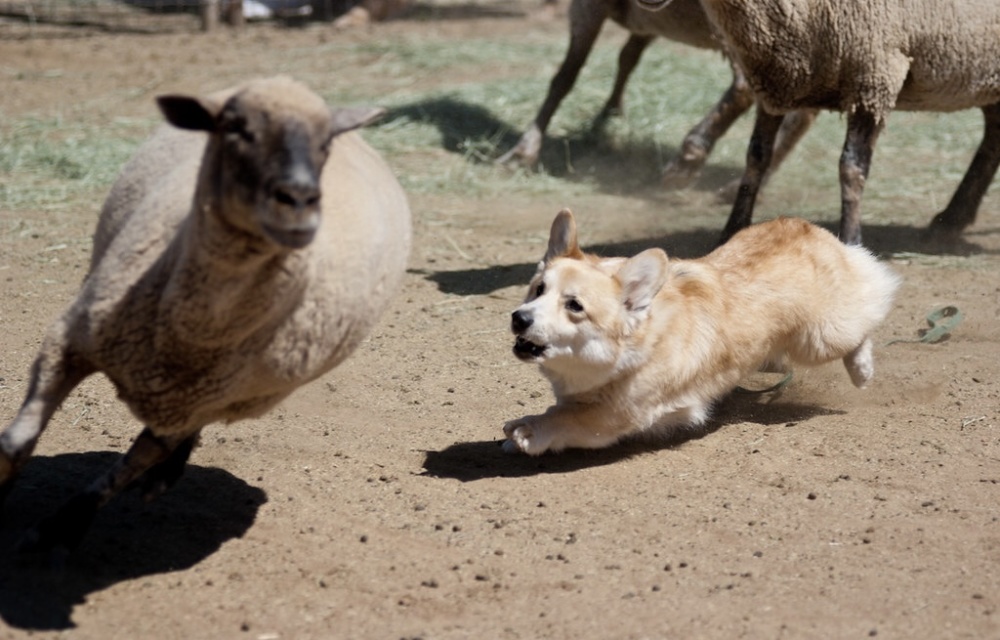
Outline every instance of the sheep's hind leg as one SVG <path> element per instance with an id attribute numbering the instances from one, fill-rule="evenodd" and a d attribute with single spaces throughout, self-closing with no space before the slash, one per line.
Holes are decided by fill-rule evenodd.
<path id="1" fill-rule="evenodd" d="M 99 509 L 118 493 L 142 476 L 146 471 L 171 459 L 172 455 L 178 448 L 182 448 L 190 438 L 169 438 L 157 436 L 147 427 L 137 437 L 128 451 L 108 471 L 93 482 L 87 489 L 73 497 L 53 515 L 45 519 L 27 534 L 20 547 L 21 552 L 48 552 L 64 555 L 76 548 L 84 537 Z"/>
<path id="2" fill-rule="evenodd" d="M 947 241 L 955 241 L 963 230 L 974 222 L 982 199 L 989 187 L 1000 165 L 1000 103 L 982 107 L 985 123 L 983 139 L 964 177 L 946 208 L 934 217 L 927 231 L 927 236 Z"/>
<path id="3" fill-rule="evenodd" d="M 77 362 L 60 347 L 55 339 L 48 338 L 43 346 L 32 367 L 28 392 L 17 415 L 11 423 L 0 435 L 0 508 L 13 485 L 18 472 L 31 455 L 38 441 L 54 412 L 77 384 L 93 370 L 81 362 Z"/>
<path id="4" fill-rule="evenodd" d="M 623 99 L 625 87 L 632 73 L 638 64 L 645 49 L 655 38 L 651 36 L 644 36 L 633 34 L 629 38 L 619 53 L 617 73 L 612 91 L 599 116 L 599 120 L 603 120 L 611 116 L 620 115 L 624 112 Z"/>
<path id="5" fill-rule="evenodd" d="M 710 154 L 716 141 L 724 135 L 735 121 L 754 104 L 753 92 L 740 69 L 733 64 L 733 80 L 730 86 L 719 100 L 700 122 L 688 132 L 684 139 L 678 156 L 663 169 L 662 182 L 665 187 L 671 188 L 685 185 L 697 176 Z"/>
<path id="6" fill-rule="evenodd" d="M 860 245 L 862 240 L 860 213 L 860 205 L 868 174 L 875 145 L 884 123 L 872 114 L 859 108 L 848 117 L 847 134 L 840 161 L 840 176 L 842 205 L 839 238 L 846 245 Z"/>

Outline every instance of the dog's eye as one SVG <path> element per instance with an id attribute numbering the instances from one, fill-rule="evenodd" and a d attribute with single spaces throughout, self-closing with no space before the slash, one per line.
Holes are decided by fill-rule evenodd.
<path id="1" fill-rule="evenodd" d="M 538 284 L 535 290 L 535 297 L 540 297 L 544 294 L 545 290 L 545 286 L 544 282 Z"/>
<path id="2" fill-rule="evenodd" d="M 575 313 L 582 313 L 584 309 L 583 305 L 575 298 L 569 298 L 565 303 L 565 308 L 569 311 Z"/>

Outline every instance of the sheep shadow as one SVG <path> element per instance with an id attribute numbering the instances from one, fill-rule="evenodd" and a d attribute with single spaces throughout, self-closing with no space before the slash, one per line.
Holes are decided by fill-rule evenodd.
<path id="1" fill-rule="evenodd" d="M 638 194 L 654 199 L 662 198 L 661 169 L 679 150 L 674 146 L 663 146 L 646 137 L 641 140 L 618 140 L 606 130 L 610 118 L 596 116 L 592 121 L 562 135 L 546 135 L 538 163 L 548 175 L 569 181 L 595 183 L 601 192 L 612 194 Z M 422 100 L 389 109 L 385 118 L 374 126 L 392 127 L 407 122 L 429 125 L 439 130 L 443 150 L 462 155 L 471 163 L 492 164 L 498 156 L 517 144 L 526 123 L 513 125 L 500 119 L 485 107 L 468 103 L 451 95 Z M 742 173 L 742 167 L 709 164 L 704 167 L 698 180 L 691 185 L 694 190 L 714 192 Z"/>
<path id="2" fill-rule="evenodd" d="M 265 492 L 222 470 L 189 464 L 179 484 L 150 505 L 144 505 L 133 491 L 117 497 L 101 510 L 83 542 L 60 570 L 51 568 L 47 558 L 17 553 L 16 548 L 25 531 L 112 464 L 120 455 L 112 452 L 88 452 L 30 459 L 7 501 L 0 536 L 0 618 L 8 627 L 30 631 L 54 631 L 74 628 L 72 609 L 86 601 L 88 595 L 120 582 L 144 576 L 187 569 L 214 553 L 228 540 L 241 537 L 254 522 L 259 507 L 268 501 Z"/>
<path id="3" fill-rule="evenodd" d="M 1000 255 L 1000 250 L 985 248 L 974 241 L 990 235 L 1000 236 L 1000 228 L 973 229 L 956 241 L 945 243 L 929 241 L 924 238 L 924 228 L 904 225 L 868 225 L 863 227 L 865 246 L 882 257 L 900 254 L 924 254 L 932 256 L 950 256 L 959 258 L 977 255 Z M 537 267 L 537 262 L 508 264 L 450 271 L 422 271 L 426 279 L 435 283 L 441 292 L 459 295 L 486 295 L 511 286 L 527 286 Z M 583 247 L 585 251 L 604 256 L 630 256 L 652 247 L 662 247 L 671 257 L 689 259 L 704 256 L 716 247 L 724 220 L 717 229 L 702 228 L 671 233 L 661 236 L 618 242 L 596 244 Z M 836 224 L 822 224 L 826 228 L 836 234 Z"/>
<path id="4" fill-rule="evenodd" d="M 455 479 L 464 482 L 496 478 L 515 478 L 541 475 L 570 473 L 584 469 L 604 466 L 643 455 L 650 455 L 679 448 L 688 442 L 711 436 L 728 425 L 749 422 L 765 427 L 778 426 L 793 427 L 813 417 L 831 415 L 844 415 L 844 411 L 810 405 L 780 402 L 780 392 L 764 394 L 730 394 L 717 404 L 714 417 L 708 424 L 698 428 L 677 429 L 668 435 L 629 437 L 608 448 L 596 450 L 569 449 L 557 454 L 547 453 L 537 457 L 507 454 L 502 449 L 502 440 L 457 443 L 442 450 L 425 452 L 422 475 L 437 478 Z"/>

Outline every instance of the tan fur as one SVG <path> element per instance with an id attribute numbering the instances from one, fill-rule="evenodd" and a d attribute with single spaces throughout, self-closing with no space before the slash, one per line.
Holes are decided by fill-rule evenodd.
<path id="1" fill-rule="evenodd" d="M 861 247 L 845 247 L 830 233 L 799 219 L 781 219 L 748 228 L 708 256 L 697 260 L 669 260 L 661 249 L 650 249 L 631 258 L 610 261 L 580 254 L 572 214 L 564 210 L 554 221 L 548 252 L 530 286 L 525 303 L 512 315 L 512 328 L 518 337 L 514 353 L 527 362 L 537 362 L 552 384 L 557 403 L 542 415 L 529 416 L 507 423 L 505 449 L 535 454 L 572 447 L 593 448 L 608 446 L 630 433 L 704 423 L 714 402 L 735 387 L 740 378 L 768 363 L 814 366 L 842 358 L 854 384 L 862 388 L 873 375 L 870 334 L 889 312 L 899 278 Z"/>
<path id="2" fill-rule="evenodd" d="M 64 397 L 86 376 L 99 371 L 107 375 L 130 410 L 147 426 L 121 464 L 87 490 L 102 502 L 146 471 L 168 484 L 177 477 L 201 429 L 209 423 L 258 416 L 347 357 L 375 323 L 401 279 L 410 249 L 410 212 L 404 192 L 384 162 L 353 130 L 379 114 L 378 109 L 331 109 L 307 87 L 284 77 L 253 82 L 203 98 L 172 96 L 161 98 L 161 109 L 174 124 L 198 131 L 162 127 L 126 166 L 107 199 L 95 235 L 92 265 L 78 298 L 48 332 L 32 370 L 32 380 L 23 407 L 0 437 L 0 488 L 9 483 L 31 453 L 48 420 Z"/>

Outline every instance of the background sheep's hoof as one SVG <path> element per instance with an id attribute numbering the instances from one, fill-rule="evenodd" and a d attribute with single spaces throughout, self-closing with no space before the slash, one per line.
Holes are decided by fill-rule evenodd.
<path id="1" fill-rule="evenodd" d="M 921 235 L 921 239 L 925 242 L 935 243 L 943 245 L 959 243 L 962 239 L 962 235 L 966 225 L 957 225 L 947 221 L 944 212 L 936 215 L 930 224 Z"/>
<path id="2" fill-rule="evenodd" d="M 663 170 L 661 176 L 661 185 L 667 189 L 680 189 L 688 187 L 699 177 L 701 169 L 703 165 L 703 161 L 692 162 L 683 157 L 674 160 L 668 163 Z"/>
<path id="3" fill-rule="evenodd" d="M 527 168 L 532 168 L 537 164 L 542 144 L 543 135 L 537 125 L 531 127 L 528 131 L 523 134 L 517 145 L 497 159 L 495 163 L 509 166 L 514 165 L 520 165 Z"/>

